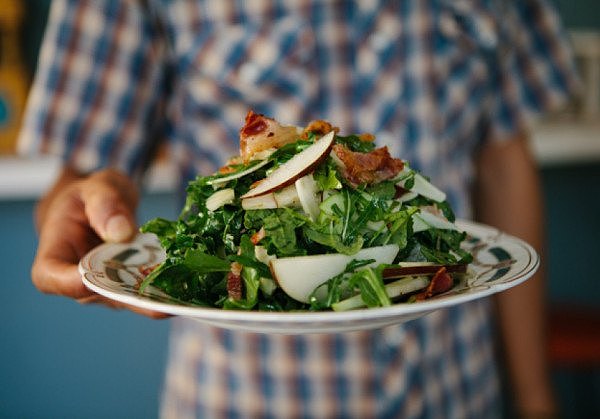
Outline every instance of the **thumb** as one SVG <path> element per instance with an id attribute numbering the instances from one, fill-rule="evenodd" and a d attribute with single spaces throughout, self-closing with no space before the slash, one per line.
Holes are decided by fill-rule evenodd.
<path id="1" fill-rule="evenodd" d="M 105 224 L 103 229 L 101 228 L 98 232 L 105 241 L 114 242 L 120 242 L 125 241 L 133 235 L 135 227 L 131 219 L 128 215 L 121 213 L 115 213 L 109 217 Z"/>
<path id="2" fill-rule="evenodd" d="M 108 174 L 102 174 L 89 178 L 82 187 L 82 198 L 89 224 L 104 241 L 113 242 L 122 242 L 131 238 L 137 229 L 134 214 L 137 203 L 137 190 L 131 181 L 122 175 L 113 173 Z"/>

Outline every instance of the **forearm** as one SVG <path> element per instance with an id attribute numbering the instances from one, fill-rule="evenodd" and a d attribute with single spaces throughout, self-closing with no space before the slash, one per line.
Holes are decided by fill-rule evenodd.
<path id="1" fill-rule="evenodd" d="M 550 388 L 548 369 L 545 357 L 546 351 L 545 320 L 545 289 L 543 268 L 534 277 L 517 287 L 496 297 L 499 325 L 503 338 L 505 355 L 517 407 L 523 414 L 539 413 L 544 414 L 554 413 L 556 409 Z M 543 253 L 544 234 L 543 203 L 537 170 L 523 138 L 518 138 L 505 144 L 491 144 L 482 152 L 478 170 L 479 174 L 477 216 L 481 221 L 495 226 L 530 243 L 538 252 Z"/>

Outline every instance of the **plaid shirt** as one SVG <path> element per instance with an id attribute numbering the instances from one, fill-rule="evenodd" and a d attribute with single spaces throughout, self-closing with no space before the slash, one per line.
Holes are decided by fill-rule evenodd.
<path id="1" fill-rule="evenodd" d="M 370 132 L 446 191 L 459 217 L 470 217 L 468 188 L 473 176 L 472 157 L 483 141 L 506 139 L 525 129 L 532 116 L 562 102 L 574 85 L 572 62 L 555 12 L 542 0 L 515 1 L 453 0 L 401 1 L 287 0 L 231 2 L 223 1 L 99 1 L 55 0 L 20 141 L 21 150 L 61 154 L 65 161 L 86 172 L 111 165 L 137 176 L 143 172 L 158 141 L 167 139 L 185 182 L 197 173 L 211 173 L 228 157 L 238 153 L 238 130 L 248 109 L 268 114 L 281 121 L 301 125 L 316 118 L 330 119 L 346 133 Z M 484 418 L 500 416 L 497 375 L 488 302 L 482 301 L 442 310 L 406 324 L 378 330 L 332 335 L 265 335 L 223 330 L 184 319 L 174 320 L 162 415 L 166 417 L 321 417 Z"/>

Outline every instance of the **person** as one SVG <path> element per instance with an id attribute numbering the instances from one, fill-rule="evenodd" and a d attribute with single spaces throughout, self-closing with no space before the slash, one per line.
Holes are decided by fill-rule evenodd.
<path id="1" fill-rule="evenodd" d="M 54 0 L 20 140 L 21 152 L 59 153 L 64 159 L 61 175 L 40 202 L 35 215 L 40 242 L 32 268 L 33 283 L 43 292 L 64 295 L 82 302 L 111 303 L 90 292 L 82 284 L 76 266 L 79 259 L 101 241 L 125 241 L 136 232 L 135 210 L 143 174 L 160 143 L 167 140 L 184 184 L 198 173 L 209 174 L 237 151 L 238 130 L 248 109 L 263 113 L 285 123 L 305 124 L 312 119 L 328 119 L 346 133 L 371 132 L 397 156 L 403 157 L 445 191 L 460 218 L 475 218 L 522 238 L 541 250 L 543 242 L 542 201 L 538 177 L 526 140 L 531 118 L 562 103 L 576 86 L 570 52 L 555 11 L 543 0 L 497 2 L 482 0 L 425 2 L 337 0 L 221 2 L 213 1 L 94 1 Z M 173 318 L 169 360 L 161 411 L 163 417 L 317 417 L 488 418 L 501 416 L 501 367 L 507 367 L 516 408 L 522 417 L 553 417 L 557 412 L 544 357 L 543 274 L 495 298 L 458 305 L 406 323 L 375 330 L 336 334 L 272 335 L 225 330 L 181 318 Z M 502 354 L 495 352 L 496 335 L 502 336 Z"/>

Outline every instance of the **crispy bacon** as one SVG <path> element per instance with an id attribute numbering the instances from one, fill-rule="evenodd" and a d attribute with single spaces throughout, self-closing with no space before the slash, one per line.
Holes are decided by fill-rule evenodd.
<path id="1" fill-rule="evenodd" d="M 154 264 L 152 265 L 143 265 L 139 267 L 138 266 L 138 271 L 141 275 L 146 276 L 153 272 L 160 264 Z"/>
<path id="2" fill-rule="evenodd" d="M 253 244 L 256 245 L 266 236 L 266 231 L 263 226 L 258 231 L 251 236 L 251 239 L 250 239 Z"/>
<path id="3" fill-rule="evenodd" d="M 242 266 L 239 262 L 233 262 L 231 265 L 231 271 L 227 274 L 226 285 L 227 291 L 230 298 L 234 300 L 241 300 L 243 297 L 243 284 L 241 276 Z"/>
<path id="4" fill-rule="evenodd" d="M 231 299 L 236 300 L 241 300 L 243 296 L 243 287 L 241 275 L 237 275 L 230 271 L 227 275 L 227 279 L 226 284 L 228 295 Z"/>
<path id="5" fill-rule="evenodd" d="M 334 152 L 343 164 L 341 172 L 345 179 L 354 187 L 364 184 L 374 184 L 394 177 L 402 170 L 404 165 L 402 160 L 393 158 L 390 155 L 387 147 L 382 147 L 367 153 L 357 152 L 352 151 L 345 146 L 337 143 L 333 148 Z"/>
<path id="6" fill-rule="evenodd" d="M 337 134 L 339 132 L 339 128 L 332 125 L 328 122 L 323 120 L 314 120 L 309 123 L 303 131 L 302 138 L 307 139 L 310 133 L 316 134 L 317 135 L 322 136 L 332 131 L 333 131 Z"/>
<path id="7" fill-rule="evenodd" d="M 253 111 L 249 111 L 245 120 L 245 124 L 240 131 L 240 154 L 244 162 L 250 161 L 255 154 L 273 148 L 278 148 L 284 145 L 299 140 L 301 131 L 296 126 L 285 126 L 280 124 L 276 121 L 261 114 L 254 113 Z"/>
<path id="8" fill-rule="evenodd" d="M 403 188 L 402 186 L 396 185 L 395 184 L 396 195 L 395 193 L 395 198 L 397 199 L 410 192 L 410 190 L 408 189 Z"/>
<path id="9" fill-rule="evenodd" d="M 427 288 L 422 292 L 416 295 L 415 297 L 417 301 L 421 301 L 429 298 L 433 296 L 447 291 L 451 289 L 453 285 L 453 280 L 451 276 L 447 271 L 445 267 L 441 267 L 436 273 L 433 277 Z"/>

